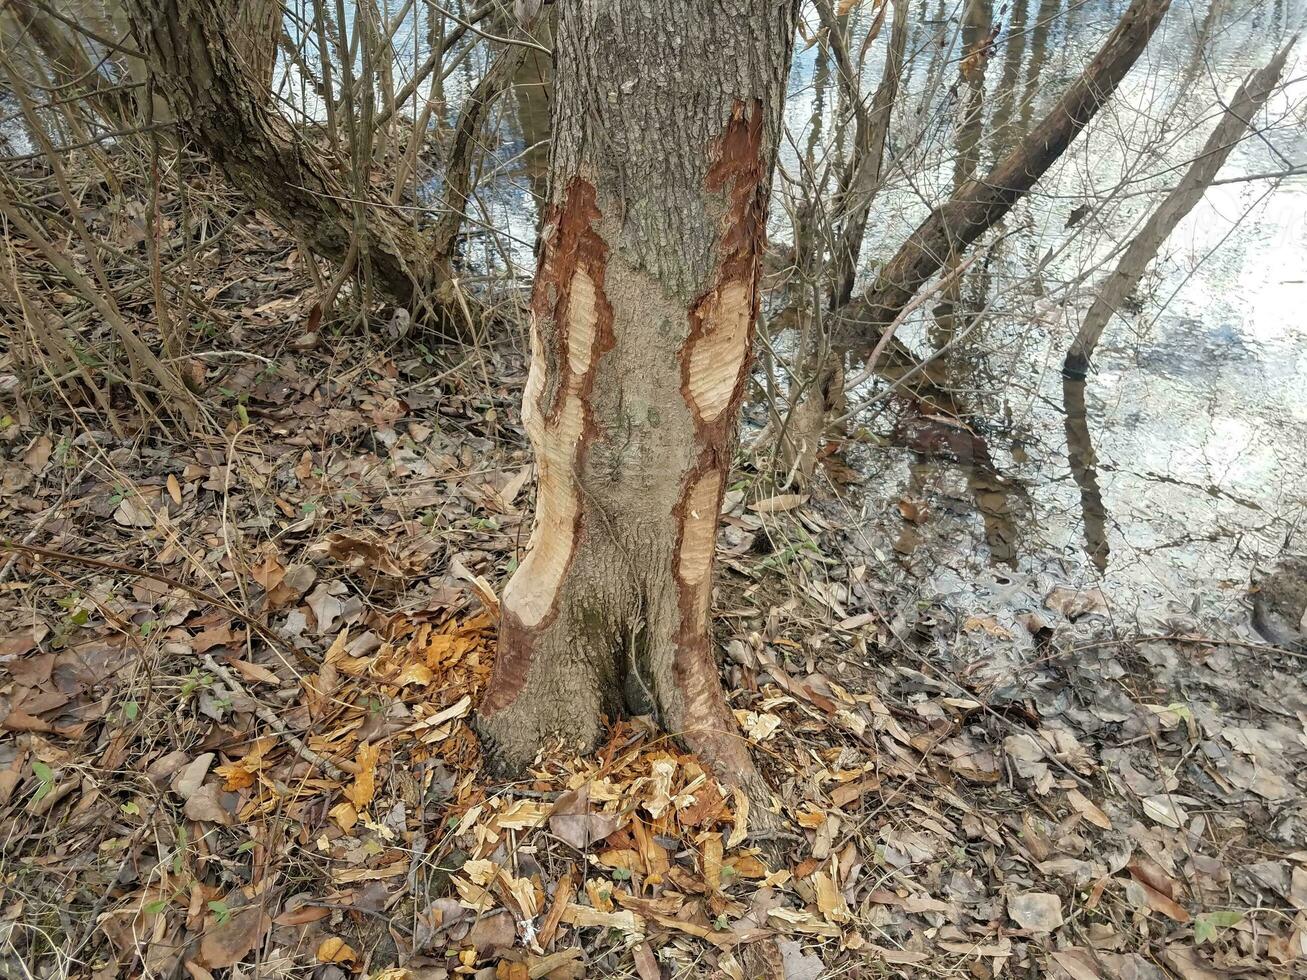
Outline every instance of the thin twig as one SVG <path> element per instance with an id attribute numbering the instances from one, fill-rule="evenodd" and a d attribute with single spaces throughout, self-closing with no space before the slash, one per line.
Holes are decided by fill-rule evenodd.
<path id="1" fill-rule="evenodd" d="M 255 714 L 281 736 L 304 760 L 317 767 L 327 776 L 339 782 L 343 782 L 350 777 L 344 771 L 310 748 L 283 723 L 272 710 L 247 693 L 227 669 L 206 652 L 201 656 L 206 668 L 216 674 L 233 694 L 247 698 L 254 706 Z"/>

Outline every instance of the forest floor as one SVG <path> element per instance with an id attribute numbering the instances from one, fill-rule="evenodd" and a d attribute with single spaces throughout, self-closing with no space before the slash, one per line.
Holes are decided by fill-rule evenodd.
<path id="1" fill-rule="evenodd" d="M 268 228 L 249 221 L 211 256 L 196 327 L 208 346 L 187 362 L 217 424 L 208 436 L 155 426 L 137 437 L 114 435 L 60 388 L 20 396 L 9 364 L 1 433 L 0 537 L 33 548 L 7 557 L 0 599 L 0 972 L 7 976 L 449 977 L 744 976 L 742 949 L 767 940 L 786 979 L 845 976 L 1264 977 L 1293 975 L 1307 958 L 1307 699 L 1302 656 L 1184 623 L 1147 635 L 1109 615 L 1109 597 L 1094 589 L 1055 587 L 1013 627 L 903 595 L 904 585 L 849 546 L 847 488 L 778 494 L 745 468 L 722 517 L 716 625 L 731 705 L 775 789 L 791 834 L 762 847 L 749 837 L 749 807 L 642 719 L 620 720 L 594 755 L 547 751 L 528 779 L 508 785 L 485 776 L 470 720 L 494 658 L 495 594 L 515 566 L 528 529 L 533 471 L 517 422 L 525 359 L 511 343 L 458 354 L 426 350 L 400 319 L 371 330 L 310 331 L 313 296 L 292 248 Z"/>

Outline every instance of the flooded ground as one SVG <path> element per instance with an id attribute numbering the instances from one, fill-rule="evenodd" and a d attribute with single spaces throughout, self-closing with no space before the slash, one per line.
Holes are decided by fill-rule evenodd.
<path id="1" fill-rule="evenodd" d="M 1216 104 L 1304 18 L 1302 5 L 1227 5 L 1210 16 L 1204 4 L 1176 5 L 1159 41 L 1168 55 L 1131 74 L 1110 108 L 1004 224 L 1021 229 L 964 291 L 981 312 L 941 356 L 989 450 L 991 467 L 874 447 L 861 455 L 869 493 L 857 510 L 862 545 L 921 581 L 924 593 L 1013 625 L 1014 615 L 1036 607 L 1056 584 L 1101 585 L 1113 620 L 1151 632 L 1169 633 L 1176 618 L 1241 626 L 1247 621 L 1245 594 L 1251 568 L 1303 543 L 1301 525 L 1307 510 L 1307 407 L 1307 317 L 1307 176 L 1215 186 L 1167 243 L 1132 310 L 1114 319 L 1087 385 L 1062 380 L 1060 368 L 1066 345 L 1111 257 L 1156 200 L 1141 189 L 1171 186 L 1174 177 L 1158 158 L 1187 159 L 1210 127 Z M 1035 118 L 1087 54 L 1119 5 L 1041 3 L 1026 13 L 1033 21 L 1027 52 L 1050 52 L 1047 63 L 1014 68 L 1020 38 L 1001 33 L 987 74 L 985 99 L 1003 110 L 1005 77 L 1037 78 L 1016 101 L 1037 103 L 1021 115 Z M 1268 131 L 1237 149 L 1219 179 L 1276 171 L 1307 156 L 1301 86 L 1280 93 L 1267 110 Z M 941 326 L 926 314 L 904 334 L 917 351 L 929 351 Z M 894 504 L 904 498 L 925 502 L 928 518 L 904 528 Z M 1205 61 L 1195 71 L 1195 27 L 1211 36 Z M 1130 133 L 1146 135 L 1156 151 L 1136 153 L 1121 142 Z M 1068 219 L 1084 203 L 1104 204 L 1081 225 Z M 1004 132 L 1001 118 L 986 127 L 989 134 Z"/>

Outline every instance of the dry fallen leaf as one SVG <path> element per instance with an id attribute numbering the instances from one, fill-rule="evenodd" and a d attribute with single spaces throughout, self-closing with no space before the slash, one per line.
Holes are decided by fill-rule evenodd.
<path id="1" fill-rule="evenodd" d="M 112 514 L 115 522 L 122 526 L 130 528 L 140 528 L 153 527 L 155 523 L 155 514 L 158 509 L 158 499 L 149 500 L 144 497 L 133 494 L 124 497 Z"/>
<path id="2" fill-rule="evenodd" d="M 231 967 L 243 960 L 261 940 L 272 923 L 264 908 L 253 906 L 236 912 L 227 921 L 209 926 L 205 931 L 200 946 L 200 959 L 203 965 L 210 968 Z"/>
<path id="3" fill-rule="evenodd" d="M 344 795 L 353 805 L 356 811 L 363 811 L 371 802 L 376 792 L 376 768 L 382 746 L 363 743 L 359 745 L 356 763 L 356 774 L 352 785 L 344 791 Z"/>
<path id="4" fill-rule="evenodd" d="M 810 497 L 806 494 L 788 493 L 777 495 L 757 501 L 749 505 L 749 508 L 757 513 L 768 514 L 784 512 L 795 509 L 805 503 Z"/>
<path id="5" fill-rule="evenodd" d="M 1062 903 L 1058 894 L 1032 892 L 1008 897 L 1008 914 L 1021 928 L 1037 933 L 1051 932 L 1063 924 Z"/>
<path id="6" fill-rule="evenodd" d="M 1155 795 L 1141 800 L 1145 814 L 1155 822 L 1174 829 L 1180 829 L 1187 818 L 1188 814 L 1173 797 L 1165 795 Z"/>
<path id="7" fill-rule="evenodd" d="M 558 799 L 549 818 L 550 832 L 576 849 L 583 851 L 599 840 L 606 838 L 628 822 L 629 817 L 613 813 L 589 813 L 589 793 L 587 784 L 576 790 L 569 791 Z"/>
<path id="8" fill-rule="evenodd" d="M 316 954 L 318 962 L 326 964 L 348 964 L 357 961 L 357 952 L 340 937 L 330 936 L 323 940 L 318 947 Z"/>
<path id="9" fill-rule="evenodd" d="M 1111 821 L 1101 809 L 1076 789 L 1070 789 L 1067 793 L 1067 798 L 1073 808 L 1092 824 L 1104 830 L 1111 830 L 1113 826 Z"/>

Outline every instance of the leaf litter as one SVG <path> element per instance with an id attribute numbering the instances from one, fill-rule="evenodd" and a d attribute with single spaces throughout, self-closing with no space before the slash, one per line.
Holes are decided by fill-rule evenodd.
<path id="1" fill-rule="evenodd" d="M 764 948 L 777 977 L 1043 974 L 1068 978 L 1292 976 L 1307 955 L 1307 812 L 1304 807 L 1307 706 L 1298 662 L 1267 665 L 1263 653 L 1186 626 L 1174 642 L 1114 632 L 1104 593 L 1055 582 L 1032 608 L 944 610 L 904 593 L 848 548 L 839 513 L 818 493 L 732 492 L 722 521 L 719 637 L 732 709 L 771 783 L 787 832 L 771 841 L 752 838 L 749 804 L 643 719 L 615 720 L 603 745 L 585 757 L 551 745 L 522 779 L 506 784 L 485 773 L 472 719 L 494 659 L 496 596 L 524 542 L 533 474 L 512 420 L 524 366 L 510 353 L 493 353 L 495 386 L 342 337 L 334 356 L 293 348 L 275 363 L 212 359 L 207 384 L 246 395 L 225 439 L 137 442 L 30 417 L 6 428 L 0 513 L 8 538 L 109 563 L 97 567 L 26 552 L 6 575 L 0 655 L 0 970 L 76 976 L 411 977 L 745 976 L 751 953 Z M 297 329 L 297 293 L 282 305 L 230 311 L 268 331 Z M 938 505 L 915 500 L 900 505 L 895 520 L 926 523 Z"/>

